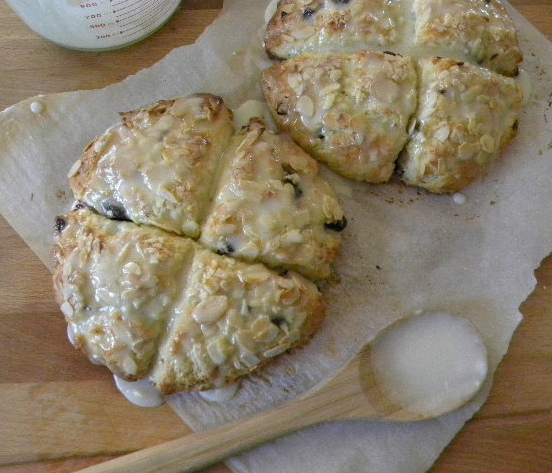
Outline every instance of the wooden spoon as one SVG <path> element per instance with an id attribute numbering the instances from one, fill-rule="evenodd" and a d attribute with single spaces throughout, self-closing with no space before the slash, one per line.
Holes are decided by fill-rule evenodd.
<path id="1" fill-rule="evenodd" d="M 120 457 L 116 459 L 81 470 L 82 473 L 182 473 L 195 471 L 218 462 L 223 459 L 280 436 L 323 422 L 357 419 L 400 421 L 413 421 L 435 417 L 460 407 L 478 392 L 487 375 L 487 356 L 484 344 L 476 330 L 466 319 L 437 312 L 401 319 L 382 332 L 372 343 L 364 347 L 350 363 L 331 380 L 295 401 L 236 422 L 174 440 Z M 448 379 L 430 379 L 431 390 L 438 391 L 430 405 L 419 407 L 420 396 L 426 397 L 423 385 L 421 391 L 412 393 L 410 397 L 403 392 L 392 392 L 398 390 L 417 391 L 420 386 L 415 380 L 412 386 L 405 385 L 404 379 L 418 362 L 425 363 L 420 376 L 433 372 Z M 395 371 L 395 381 L 383 379 L 381 369 Z M 410 346 L 407 352 L 398 362 L 392 355 Z M 440 389 L 444 382 L 448 389 Z M 455 379 L 449 376 L 460 373 Z M 428 361 L 435 367 L 427 366 Z M 449 389 L 451 381 L 453 389 Z"/>

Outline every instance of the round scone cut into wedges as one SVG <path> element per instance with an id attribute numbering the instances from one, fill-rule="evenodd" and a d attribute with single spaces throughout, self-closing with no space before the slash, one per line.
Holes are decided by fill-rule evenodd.
<path id="1" fill-rule="evenodd" d="M 373 183 L 387 182 L 392 176 L 397 158 L 408 138 L 407 129 L 409 121 L 416 108 L 416 74 L 412 61 L 397 54 L 365 51 L 351 54 L 331 54 L 303 55 L 277 63 L 262 72 L 262 86 L 266 100 L 277 124 L 313 156 L 340 174 L 351 179 Z"/>
<path id="2" fill-rule="evenodd" d="M 162 101 L 143 109 L 122 114 L 122 123 L 113 127 L 89 145 L 70 173 L 70 184 L 76 198 L 109 217 L 154 225 L 169 231 L 194 238 L 199 236 L 200 224 L 210 197 L 211 187 L 216 173 L 220 155 L 226 147 L 233 132 L 232 114 L 220 97 L 208 94 L 194 94 L 180 99 Z"/>
<path id="3" fill-rule="evenodd" d="M 330 185 L 320 177 L 318 163 L 287 136 L 273 133 L 260 119 L 253 119 L 234 138 L 222 158 L 221 172 L 210 209 L 199 240 L 204 246 L 222 254 L 227 254 L 246 261 L 259 261 L 273 268 L 294 270 L 314 280 L 324 279 L 330 276 L 332 263 L 337 257 L 340 245 L 339 232 L 346 226 L 346 220 Z"/>
<path id="4" fill-rule="evenodd" d="M 260 118 L 253 118 L 236 133 L 231 113 L 219 96 L 195 94 L 178 99 L 159 102 L 140 110 L 123 114 L 123 123 L 112 128 L 90 145 L 70 173 L 71 184 L 78 202 L 74 210 L 57 218 L 54 251 L 54 285 L 56 298 L 67 321 L 70 340 L 94 362 L 105 365 L 122 380 L 150 380 L 163 395 L 183 390 L 209 390 L 235 382 L 287 351 L 306 343 L 323 320 L 325 309 L 323 297 L 313 280 L 329 279 L 340 245 L 340 232 L 346 227 L 346 220 L 330 184 L 320 177 L 319 164 L 288 137 L 270 131 Z"/>
<path id="5" fill-rule="evenodd" d="M 280 0 L 266 26 L 265 47 L 267 54 L 277 61 L 262 72 L 263 93 L 278 126 L 314 157 L 345 177 L 371 183 L 385 183 L 401 173 L 403 182 L 436 193 L 454 193 L 482 178 L 515 136 L 522 105 L 520 86 L 511 78 L 517 75 L 523 56 L 518 43 L 515 26 L 501 0 Z M 429 64 L 439 65 L 432 69 Z"/>
<path id="6" fill-rule="evenodd" d="M 461 190 L 488 172 L 489 167 L 497 160 L 501 152 L 511 141 L 517 133 L 518 121 L 522 105 L 522 95 L 516 82 L 512 79 L 474 65 L 449 59 L 434 58 L 420 61 L 420 85 L 419 106 L 415 117 L 416 121 L 412 136 L 399 161 L 402 171 L 402 180 L 408 184 L 424 188 L 435 193 L 452 193 Z"/>
<path id="7" fill-rule="evenodd" d="M 85 207 L 58 217 L 54 253 L 55 260 L 54 283 L 56 298 L 66 318 L 72 341 L 96 363 L 104 364 L 120 377 L 129 380 L 150 379 L 162 393 L 167 394 L 180 390 L 206 390 L 235 382 L 287 350 L 305 343 L 323 319 L 325 310 L 321 294 L 312 281 L 290 271 L 280 275 L 260 264 L 250 264 L 206 250 L 193 241 L 149 226 L 140 226 L 130 222 L 110 220 Z"/>

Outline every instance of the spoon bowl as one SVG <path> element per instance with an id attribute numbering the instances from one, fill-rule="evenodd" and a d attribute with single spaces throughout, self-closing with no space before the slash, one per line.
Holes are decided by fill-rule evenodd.
<path id="1" fill-rule="evenodd" d="M 487 356 L 484 344 L 478 332 L 467 319 L 443 313 L 409 315 L 400 319 L 378 334 L 374 340 L 363 348 L 351 362 L 332 379 L 315 387 L 303 396 L 292 402 L 238 421 L 132 453 L 107 462 L 84 469 L 81 473 L 118 473 L 139 471 L 143 473 L 187 473 L 206 467 L 228 457 L 283 435 L 314 425 L 326 422 L 359 419 L 410 422 L 436 417 L 461 407 L 479 391 L 487 376 Z M 426 364 L 416 370 L 418 361 Z M 421 384 L 430 382 L 429 389 Z M 412 370 L 420 376 L 411 376 Z"/>

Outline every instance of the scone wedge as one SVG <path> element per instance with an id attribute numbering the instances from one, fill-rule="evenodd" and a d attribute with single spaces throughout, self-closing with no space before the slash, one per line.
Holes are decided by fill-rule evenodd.
<path id="1" fill-rule="evenodd" d="M 168 394 L 180 390 L 201 390 L 224 386 L 249 374 L 282 353 L 307 341 L 324 317 L 325 309 L 321 295 L 314 283 L 294 272 L 277 273 L 260 264 L 249 264 L 203 249 L 194 241 L 152 227 L 108 219 L 85 207 L 58 217 L 54 257 L 54 284 L 56 299 L 64 313 L 73 342 L 96 363 L 105 365 L 118 376 L 128 380 L 151 379 L 162 393 Z"/>
<path id="2" fill-rule="evenodd" d="M 320 293 L 313 283 L 296 273 L 288 272 L 278 274 L 259 264 L 248 264 L 229 257 L 217 255 L 211 251 L 197 248 L 189 271 L 186 289 L 175 312 L 184 314 L 173 319 L 166 338 L 160 346 L 157 360 L 151 378 L 160 391 L 166 394 L 179 391 L 212 389 L 230 384 L 249 374 L 290 349 L 305 344 L 323 320 L 325 309 Z"/>
<path id="3" fill-rule="evenodd" d="M 317 159 L 347 178 L 374 183 L 387 182 L 393 173 L 395 162 L 408 137 L 407 130 L 409 121 L 416 108 L 416 72 L 411 60 L 393 53 L 363 51 L 350 54 L 329 54 L 303 55 L 276 63 L 262 72 L 262 89 L 275 121 L 282 130 L 290 134 L 297 143 Z"/>
<path id="4" fill-rule="evenodd" d="M 513 79 L 472 64 L 437 57 L 419 61 L 420 87 L 419 104 L 411 138 L 399 160 L 403 180 L 406 184 L 424 188 L 434 193 L 453 193 L 461 190 L 487 174 L 489 169 L 516 134 L 522 105 L 522 94 L 519 86 Z"/>
<path id="5" fill-rule="evenodd" d="M 261 262 L 275 269 L 296 271 L 314 280 L 330 277 L 332 263 L 338 255 L 340 240 L 338 233 L 345 227 L 346 221 L 335 195 L 328 183 L 319 176 L 319 164 L 286 135 L 271 132 L 261 119 L 252 119 L 242 132 L 235 136 L 223 157 L 222 169 L 213 198 L 213 204 L 204 223 L 199 241 L 202 245 L 217 252 L 250 262 Z"/>
<path id="6" fill-rule="evenodd" d="M 265 40 L 265 49 L 270 57 L 278 59 L 288 59 L 302 54 L 352 51 L 361 49 L 394 48 L 390 46 L 400 40 L 405 17 L 401 10 L 401 2 L 396 0 L 280 0 L 274 13 L 267 26 Z"/>
<path id="7" fill-rule="evenodd" d="M 518 43 L 516 27 L 500 0 L 414 0 L 413 7 L 415 21 L 414 30 L 414 43 L 424 51 L 427 57 L 436 55 L 465 60 L 508 76 L 516 76 L 523 56 Z"/>
<path id="8" fill-rule="evenodd" d="M 134 380 L 145 377 L 153 365 L 160 339 L 164 335 L 175 304 L 180 299 L 186 276 L 186 268 L 190 266 L 194 251 L 193 241 L 186 238 L 179 238 L 156 228 L 146 226 L 140 227 L 133 223 L 108 219 L 85 207 L 58 217 L 56 223 L 53 276 L 55 296 L 68 324 L 68 332 L 74 345 L 85 353 L 95 363 L 106 365 L 112 372 L 125 379 Z"/>
<path id="9" fill-rule="evenodd" d="M 70 184 L 76 199 L 85 203 L 99 212 L 112 218 L 132 221 L 143 224 L 151 224 L 168 231 L 194 238 L 199 237 L 201 221 L 210 198 L 211 187 L 217 168 L 219 158 L 233 133 L 232 114 L 220 97 L 208 94 L 195 94 L 175 100 L 161 101 L 143 109 L 122 114 L 122 124 L 113 127 L 89 145 L 70 173 Z"/>

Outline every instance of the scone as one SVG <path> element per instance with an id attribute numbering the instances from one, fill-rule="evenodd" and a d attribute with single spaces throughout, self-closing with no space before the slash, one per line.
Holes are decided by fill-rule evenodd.
<path id="1" fill-rule="evenodd" d="M 276 63 L 262 72 L 262 88 L 269 107 L 280 129 L 290 134 L 297 143 L 317 159 L 347 178 L 374 183 L 387 182 L 393 173 L 395 162 L 408 137 L 407 130 L 409 120 L 416 108 L 416 73 L 411 60 L 396 54 L 364 51 L 350 54 L 333 54 L 303 55 Z"/>
<path id="2" fill-rule="evenodd" d="M 373 48 L 390 48 L 400 40 L 404 22 L 401 6 L 402 2 L 398 0 L 279 0 L 276 11 L 268 23 L 265 38 L 265 48 L 269 56 L 276 59 L 286 59 L 307 53 L 346 51 Z"/>
<path id="3" fill-rule="evenodd" d="M 522 95 L 519 87 L 514 80 L 481 67 L 449 59 L 435 58 L 420 61 L 420 101 L 411 138 L 400 160 L 402 180 L 407 184 L 424 188 L 435 193 L 451 193 L 459 191 L 484 175 L 516 134 L 522 102 Z"/>
<path id="4" fill-rule="evenodd" d="M 120 377 L 131 380 L 151 379 L 160 391 L 166 394 L 179 390 L 202 390 L 222 386 L 245 376 L 280 354 L 307 341 L 324 316 L 324 305 L 320 293 L 314 283 L 293 272 L 278 274 L 259 264 L 252 265 L 202 249 L 195 241 L 148 226 L 139 226 L 133 223 L 106 219 L 85 207 L 57 218 L 56 227 L 54 283 L 56 298 L 65 316 L 74 344 L 88 355 L 92 361 L 105 365 Z"/>
<path id="5" fill-rule="evenodd" d="M 162 342 L 151 378 L 160 391 L 166 394 L 183 390 L 205 390 L 227 385 L 254 371 L 279 355 L 308 341 L 324 316 L 324 305 L 320 294 L 314 284 L 305 278 L 293 272 L 278 274 L 259 264 L 250 265 L 232 258 L 218 255 L 204 249 L 197 249 L 189 271 L 186 289 L 175 312 L 183 314 L 172 321 L 166 338 Z"/>
<path id="6" fill-rule="evenodd" d="M 149 372 L 155 359 L 160 339 L 164 334 L 175 304 L 180 299 L 187 271 L 194 253 L 194 245 L 191 239 L 174 237 L 170 234 L 152 227 L 141 227 L 129 222 L 110 220 L 86 208 L 82 208 L 57 218 L 54 251 L 54 266 L 53 275 L 55 296 L 68 324 L 68 331 L 75 346 L 80 349 L 95 363 L 103 364 L 120 377 L 131 380 L 142 378 Z"/>
<path id="7" fill-rule="evenodd" d="M 203 226 L 200 240 L 201 244 L 221 254 L 226 254 L 245 261 L 257 261 L 277 269 L 291 269 L 313 279 L 327 278 L 330 274 L 330 265 L 337 256 L 340 242 L 337 232 L 345 228 L 346 220 L 335 196 L 328 183 L 319 177 L 319 164 L 290 139 L 284 135 L 272 133 L 260 119 L 252 119 L 240 134 L 236 135 L 223 157 L 222 171 L 213 198 L 213 205 Z"/>
<path id="8" fill-rule="evenodd" d="M 89 145 L 70 173 L 70 184 L 76 198 L 110 218 L 131 220 L 137 223 L 151 224 L 177 234 L 198 238 L 200 231 L 200 224 L 210 197 L 211 187 L 217 168 L 217 163 L 233 132 L 232 115 L 220 97 L 207 94 L 195 94 L 176 100 L 162 101 L 141 110 L 122 114 L 122 123 L 112 128 Z"/>
<path id="9" fill-rule="evenodd" d="M 324 316 L 324 304 L 317 286 L 310 279 L 328 278 L 340 245 L 339 232 L 347 223 L 330 185 L 318 175 L 319 164 L 289 138 L 269 131 L 260 119 L 254 119 L 236 135 L 231 112 L 219 97 L 197 93 L 182 99 L 166 101 L 123 115 L 123 122 L 90 145 L 70 174 L 75 197 L 80 200 L 76 210 L 57 218 L 54 252 L 54 285 L 56 298 L 67 321 L 71 340 L 95 362 L 106 366 L 115 374 L 126 380 L 151 379 L 164 394 L 182 390 L 203 390 L 223 386 L 247 375 L 280 354 L 307 341 Z"/>
<path id="10" fill-rule="evenodd" d="M 518 43 L 515 25 L 500 0 L 414 0 L 413 9 L 415 14 L 414 43 L 422 49 L 427 56 L 439 55 L 457 59 L 462 58 L 511 77 L 517 75 L 522 56 Z"/>

